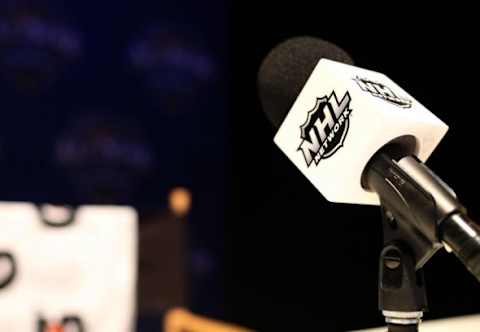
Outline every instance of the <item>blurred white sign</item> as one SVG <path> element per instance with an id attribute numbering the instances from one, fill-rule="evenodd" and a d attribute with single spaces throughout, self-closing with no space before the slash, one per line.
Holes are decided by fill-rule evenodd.
<path id="1" fill-rule="evenodd" d="M 135 308 L 137 271 L 137 216 L 135 211 L 128 207 L 100 206 L 82 206 L 74 210 L 50 206 L 38 207 L 29 203 L 0 203 L 0 331 L 24 332 L 129 332 L 133 330 Z"/>

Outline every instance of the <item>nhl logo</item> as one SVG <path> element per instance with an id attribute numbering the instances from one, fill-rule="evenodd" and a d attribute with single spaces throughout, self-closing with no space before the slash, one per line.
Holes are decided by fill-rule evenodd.
<path id="1" fill-rule="evenodd" d="M 393 92 L 392 89 L 381 83 L 373 81 L 363 78 L 357 77 L 353 79 L 359 86 L 363 91 L 368 92 L 372 95 L 376 97 L 380 98 L 397 106 L 404 108 L 411 108 L 412 104 L 412 101 L 406 98 L 400 97 Z"/>
<path id="2" fill-rule="evenodd" d="M 351 98 L 348 90 L 339 102 L 334 90 L 329 97 L 325 96 L 317 99 L 315 106 L 312 110 L 308 112 L 306 121 L 301 126 L 301 143 L 297 150 L 302 152 L 308 167 L 314 162 L 317 166 L 322 159 L 326 159 L 330 157 L 343 146 L 349 127 L 349 120 L 352 110 L 350 107 Z"/>

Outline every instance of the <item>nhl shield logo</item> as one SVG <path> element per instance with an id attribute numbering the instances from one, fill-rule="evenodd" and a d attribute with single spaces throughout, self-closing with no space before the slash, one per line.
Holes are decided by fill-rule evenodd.
<path id="1" fill-rule="evenodd" d="M 403 108 L 412 108 L 412 102 L 410 99 L 398 96 L 393 90 L 382 83 L 363 78 L 357 77 L 353 79 L 363 91 L 367 92 L 374 96 L 382 99 L 390 103 Z"/>
<path id="2" fill-rule="evenodd" d="M 352 110 L 350 107 L 351 98 L 348 90 L 339 102 L 338 98 L 334 90 L 330 95 L 319 98 L 317 98 L 315 106 L 312 110 L 308 112 L 306 122 L 300 126 L 302 140 L 300 145 L 297 150 L 302 152 L 308 167 L 314 162 L 317 166 L 322 159 L 326 159 L 330 157 L 343 146 L 349 127 L 349 120 Z"/>

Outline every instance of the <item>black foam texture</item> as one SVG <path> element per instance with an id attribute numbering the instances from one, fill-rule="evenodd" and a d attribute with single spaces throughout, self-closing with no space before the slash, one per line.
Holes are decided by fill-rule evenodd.
<path id="1" fill-rule="evenodd" d="M 277 128 L 279 127 L 298 96 L 313 70 L 319 61 L 323 58 L 352 65 L 353 61 L 348 53 L 333 43 L 312 37 L 295 37 L 280 44 L 271 50 L 264 60 L 260 68 L 258 76 L 258 85 L 259 93 L 263 109 L 273 125 Z"/>

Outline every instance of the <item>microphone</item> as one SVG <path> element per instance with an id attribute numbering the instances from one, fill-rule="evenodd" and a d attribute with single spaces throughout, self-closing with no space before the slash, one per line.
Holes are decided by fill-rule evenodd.
<path id="1" fill-rule="evenodd" d="M 427 167 L 424 163 L 447 132 L 448 126 L 384 74 L 353 66 L 353 62 L 348 53 L 332 43 L 310 37 L 297 37 L 278 45 L 267 55 L 260 68 L 258 78 L 258 88 L 263 109 L 274 126 L 278 129 L 273 141 L 328 201 L 343 203 L 382 205 L 404 234 L 411 239 L 417 270 L 442 246 L 456 254 L 471 273 L 480 281 L 480 228 L 466 215 L 466 210 L 457 199 L 456 194 Z"/>

